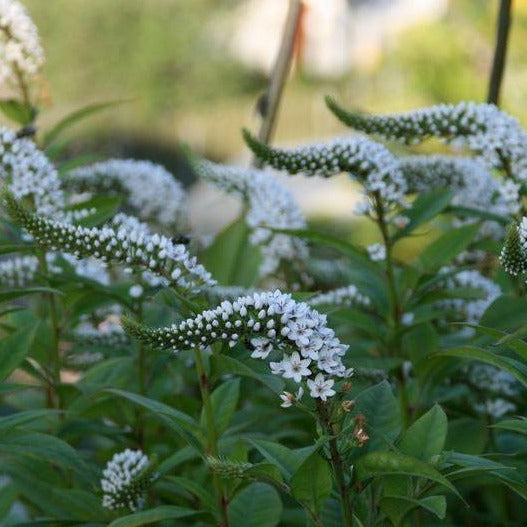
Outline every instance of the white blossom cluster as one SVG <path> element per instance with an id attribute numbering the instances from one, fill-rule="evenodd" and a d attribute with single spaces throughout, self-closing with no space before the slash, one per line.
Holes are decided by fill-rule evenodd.
<path id="1" fill-rule="evenodd" d="M 0 0 L 0 85 L 15 86 L 21 82 L 26 83 L 38 72 L 44 61 L 44 53 L 40 41 L 37 29 L 24 7 L 17 0 Z"/>
<path id="2" fill-rule="evenodd" d="M 90 366 L 99 362 L 104 359 L 103 353 L 99 352 L 84 351 L 79 353 L 70 353 L 65 356 L 65 363 L 67 366 L 75 368 L 80 367 L 85 367 Z"/>
<path id="3" fill-rule="evenodd" d="M 500 262 L 505 271 L 513 275 L 523 274 L 527 272 L 527 217 L 523 217 L 521 223 L 510 228 L 504 245 L 500 254 Z"/>
<path id="4" fill-rule="evenodd" d="M 508 218 L 518 212 L 521 205 L 520 192 L 520 185 L 510 180 L 498 180 L 480 160 L 462 157 L 439 155 L 431 156 L 411 156 L 400 158 L 401 169 L 407 181 L 409 192 L 428 192 L 434 189 L 449 189 L 453 192 L 452 205 L 471 208 Z M 492 236 L 495 240 L 503 237 L 503 227 L 498 223 L 491 221 L 485 221 L 482 226 L 481 234 Z"/>
<path id="5" fill-rule="evenodd" d="M 74 268 L 76 274 L 80 277 L 95 281 L 103 285 L 110 285 L 110 276 L 106 267 L 94 258 L 86 258 L 78 259 L 70 254 L 62 253 L 60 256 L 70 265 Z"/>
<path id="6" fill-rule="evenodd" d="M 33 142 L 27 139 L 20 139 L 10 130 L 0 127 L 0 181 L 5 181 L 10 192 L 17 198 L 31 197 L 36 211 L 40 214 L 47 215 L 53 215 L 62 210 L 64 206 L 64 196 L 62 191 L 58 174 L 54 167 L 42 152 L 37 149 Z"/>
<path id="7" fill-rule="evenodd" d="M 158 234 L 150 235 L 134 231 L 130 232 L 123 228 L 113 229 L 109 227 L 89 228 L 68 224 L 31 213 L 22 208 L 15 199 L 9 196 L 5 200 L 9 212 L 13 218 L 33 236 L 38 243 L 54 250 L 60 250 L 80 258 L 93 257 L 105 263 L 110 262 L 123 263 L 132 267 L 143 268 L 168 280 L 172 285 L 186 289 L 192 290 L 198 287 L 216 284 L 209 272 L 190 255 L 183 244 L 173 244 L 171 240 Z"/>
<path id="8" fill-rule="evenodd" d="M 260 269 L 260 275 L 265 276 L 275 271 L 282 260 L 288 261 L 295 260 L 306 260 L 308 256 L 308 250 L 305 242 L 296 237 L 283 233 L 274 232 L 269 229 L 281 229 L 285 230 L 304 229 L 306 225 L 305 217 L 291 194 L 271 173 L 255 169 L 249 169 L 230 167 L 203 160 L 195 163 L 196 173 L 203 179 L 213 183 L 226 192 L 235 193 L 247 201 L 248 209 L 246 216 L 246 221 L 251 230 L 250 240 L 252 244 L 260 246 L 263 259 Z"/>
<path id="9" fill-rule="evenodd" d="M 495 419 L 498 419 L 517 410 L 517 406 L 513 403 L 502 398 L 497 398 L 491 399 L 478 403 L 474 404 L 474 409 L 478 412 L 489 415 Z"/>
<path id="10" fill-rule="evenodd" d="M 516 182 L 527 182 L 527 137 L 517 120 L 505 112 L 490 104 L 479 104 L 471 102 L 462 102 L 458 104 L 442 104 L 399 114 L 376 116 L 360 113 L 352 113 L 342 110 L 333 100 L 328 100 L 328 106 L 342 122 L 353 128 L 369 134 L 375 134 L 391 140 L 401 140 L 407 143 L 418 143 L 430 137 L 436 137 L 459 141 L 480 156 L 491 166 L 505 170 Z"/>
<path id="11" fill-rule="evenodd" d="M 342 172 L 347 172 L 361 183 L 367 195 L 379 195 L 384 206 L 396 204 L 405 204 L 404 198 L 407 188 L 405 178 L 400 170 L 396 157 L 382 145 L 365 138 L 337 138 L 328 143 L 315 144 L 293 149 L 282 149 L 270 147 L 259 142 L 244 130 L 245 141 L 259 159 L 274 168 L 293 174 L 301 173 L 308 176 L 316 176 L 329 177 Z"/>
<path id="12" fill-rule="evenodd" d="M 110 317 L 96 325 L 86 321 L 78 325 L 75 329 L 72 336 L 75 342 L 82 345 L 111 347 L 130 343 L 129 339 L 121 326 L 119 317 Z"/>
<path id="13" fill-rule="evenodd" d="M 217 341 L 225 341 L 232 347 L 243 341 L 251 350 L 251 358 L 266 360 L 274 350 L 282 351 L 278 361 L 270 361 L 269 366 L 272 373 L 300 384 L 305 379 L 311 396 L 323 400 L 333 395 L 334 377 L 349 377 L 354 369 L 347 369 L 341 360 L 348 347 L 342 344 L 331 329 L 326 325 L 326 316 L 320 314 L 304 302 L 295 302 L 289 294 L 284 294 L 278 291 L 257 293 L 239 298 L 233 302 L 224 301 L 217 307 L 166 328 L 154 329 L 145 328 L 129 321 L 122 321 L 128 332 L 137 338 L 159 348 L 178 350 L 198 347 L 204 348 Z"/>
<path id="14" fill-rule="evenodd" d="M 475 270 L 462 270 L 446 278 L 444 282 L 445 289 L 449 290 L 461 288 L 466 288 L 480 290 L 484 298 L 476 299 L 467 299 L 455 298 L 444 300 L 437 302 L 438 307 L 445 309 L 450 309 L 460 313 L 464 320 L 470 324 L 478 324 L 484 313 L 491 303 L 502 294 L 501 288 L 491 280 L 485 277 Z M 444 268 L 439 271 L 442 273 L 449 273 L 451 268 Z"/>
<path id="15" fill-rule="evenodd" d="M 357 306 L 368 307 L 371 305 L 371 301 L 369 297 L 359 292 L 356 286 L 352 284 L 349 285 L 318 294 L 310 298 L 307 302 L 312 306 L 330 304 L 340 306 Z"/>
<path id="16" fill-rule="evenodd" d="M 386 249 L 384 245 L 379 243 L 375 243 L 368 246 L 367 251 L 369 258 L 373 261 L 378 262 L 386 260 Z"/>
<path id="17" fill-rule="evenodd" d="M 112 510 L 123 508 L 127 508 L 134 512 L 139 509 L 144 505 L 144 493 L 153 478 L 152 475 L 148 474 L 149 462 L 148 457 L 140 450 L 133 450 L 127 449 L 122 452 L 115 454 L 107 464 L 103 472 L 103 476 L 100 482 L 103 493 L 102 506 Z"/>
<path id="18" fill-rule="evenodd" d="M 0 261 L 0 285 L 7 287 L 23 287 L 30 283 L 34 280 L 38 270 L 39 264 L 38 258 L 31 256 L 20 256 Z"/>
<path id="19" fill-rule="evenodd" d="M 64 176 L 64 186 L 73 190 L 84 192 L 107 192 L 112 190 L 124 193 L 126 197 L 126 206 L 143 220 L 153 221 L 163 226 L 171 227 L 179 223 L 185 215 L 186 203 L 186 195 L 180 182 L 175 179 L 173 175 L 160 165 L 151 162 L 128 159 L 112 159 L 73 169 Z"/>

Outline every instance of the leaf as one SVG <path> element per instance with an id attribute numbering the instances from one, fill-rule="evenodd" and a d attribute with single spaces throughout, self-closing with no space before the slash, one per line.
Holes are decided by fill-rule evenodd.
<path id="1" fill-rule="evenodd" d="M 515 330 L 521 326 L 527 323 L 527 299 L 523 297 L 519 297 L 511 295 L 502 295 L 495 300 L 487 309 L 479 323 L 482 326 L 498 329 L 510 332 Z"/>
<path id="2" fill-rule="evenodd" d="M 376 451 L 367 454 L 359 459 L 356 464 L 357 477 L 359 480 L 386 475 L 403 475 L 421 477 L 435 482 L 450 490 L 462 500 L 461 496 L 452 484 L 440 473 L 430 465 L 416 458 L 395 452 L 389 452 Z"/>
<path id="3" fill-rule="evenodd" d="M 425 359 L 431 354 L 437 350 L 439 345 L 439 336 L 433 325 L 429 323 L 423 323 L 415 326 L 403 335 L 402 346 L 406 354 L 411 360 L 413 364 L 417 364 L 421 360 Z"/>
<path id="4" fill-rule="evenodd" d="M 278 525 L 282 514 L 282 503 L 278 494 L 274 488 L 262 483 L 253 483 L 241 491 L 231 502 L 228 507 L 229 523 L 230 527 L 273 527 Z"/>
<path id="5" fill-rule="evenodd" d="M 23 126 L 29 125 L 36 117 L 36 110 L 31 106 L 14 99 L 10 99 L 8 100 L 0 100 L 0 110 L 3 112 L 5 116 Z"/>
<path id="6" fill-rule="evenodd" d="M 198 426 L 195 420 L 185 413 L 157 401 L 129 392 L 117 389 L 106 389 L 104 392 L 112 393 L 150 410 L 155 415 L 160 418 L 171 428 L 177 432 L 201 455 L 203 455 L 203 449 L 200 441 L 196 434 Z"/>
<path id="7" fill-rule="evenodd" d="M 240 379 L 232 379 L 222 384 L 214 390 L 211 396 L 211 401 L 216 428 L 218 435 L 222 434 L 228 426 L 237 406 L 240 393 Z M 206 424 L 205 412 L 203 409 L 201 419 L 201 424 L 203 428 Z"/>
<path id="8" fill-rule="evenodd" d="M 420 499 L 414 499 L 403 496 L 384 496 L 381 500 L 381 509 L 390 519 L 395 525 L 399 525 L 406 515 L 412 510 L 416 508 L 421 507 L 435 515 L 440 519 L 444 519 L 446 514 L 446 500 L 444 496 L 430 496 Z"/>
<path id="9" fill-rule="evenodd" d="M 423 461 L 429 462 L 433 457 L 438 455 L 442 452 L 446 440 L 448 423 L 446 415 L 440 406 L 437 404 L 415 422 L 404 432 L 398 445 L 399 450 L 404 454 L 411 455 Z"/>
<path id="10" fill-rule="evenodd" d="M 482 420 L 465 417 L 458 419 L 449 421 L 447 438 L 445 448 L 447 450 L 455 450 L 467 454 L 478 454 L 483 452 L 488 439 L 488 429 L 486 423 Z"/>
<path id="11" fill-rule="evenodd" d="M 249 238 L 250 230 L 243 219 L 239 219 L 231 224 L 217 236 L 213 243 L 201 254 L 200 261 L 221 285 L 238 285 L 248 287 L 253 286 L 258 279 L 261 256 L 258 248 L 250 243 Z"/>
<path id="12" fill-rule="evenodd" d="M 370 438 L 367 444 L 369 450 L 387 449 L 399 434 L 401 427 L 402 420 L 401 419 L 400 408 L 392 392 L 390 385 L 386 380 L 363 391 L 356 398 L 355 411 L 353 415 L 360 413 L 366 417 L 366 426 L 367 432 Z M 352 414 L 346 420 L 346 426 L 350 426 L 353 421 Z"/>
<path id="13" fill-rule="evenodd" d="M 38 324 L 33 324 L 22 328 L 8 336 L 0 341 L 0 380 L 6 379 L 19 365 L 23 361 L 30 351 L 37 331 L 39 326 Z"/>
<path id="14" fill-rule="evenodd" d="M 456 256 L 470 245 L 480 228 L 479 224 L 472 224 L 450 230 L 428 245 L 422 252 L 416 262 L 416 265 L 425 272 L 434 272 L 451 261 Z"/>
<path id="15" fill-rule="evenodd" d="M 216 508 L 216 500 L 201 483 L 191 479 L 183 477 L 171 476 L 167 476 L 163 479 L 174 484 L 174 485 L 183 489 L 187 492 L 197 497 L 200 501 L 202 506 L 213 512 Z"/>
<path id="16" fill-rule="evenodd" d="M 498 355 L 484 349 L 474 346 L 465 345 L 456 347 L 435 353 L 432 357 L 446 356 L 477 360 L 492 365 L 509 373 L 518 379 L 523 385 L 527 387 L 527 366 L 514 359 L 502 355 Z"/>
<path id="17" fill-rule="evenodd" d="M 428 193 L 419 195 L 412 204 L 410 208 L 404 211 L 404 215 L 409 218 L 410 222 L 406 226 L 395 233 L 393 240 L 395 241 L 404 237 L 411 233 L 418 227 L 424 223 L 431 220 L 445 209 L 449 204 L 452 198 L 452 191 L 448 189 L 435 189 Z"/>
<path id="18" fill-rule="evenodd" d="M 41 417 L 55 417 L 61 412 L 51 409 L 38 409 L 34 410 L 24 411 L 5 416 L 0 418 L 0 431 L 3 433 L 10 429 L 27 423 L 31 423 Z"/>
<path id="19" fill-rule="evenodd" d="M 65 295 L 62 291 L 55 289 L 47 287 L 31 287 L 33 288 L 14 289 L 10 289 L 0 292 L 0 302 L 10 301 L 31 294 L 44 293 L 48 293 L 58 295 Z"/>
<path id="20" fill-rule="evenodd" d="M 518 433 L 527 436 L 527 419 L 523 417 L 513 419 L 507 419 L 493 425 L 493 427 Z"/>
<path id="21" fill-rule="evenodd" d="M 286 479 L 291 478 L 308 457 L 318 449 L 317 445 L 302 448 L 293 450 L 280 444 L 269 441 L 257 439 L 249 439 L 250 443 L 258 449 L 265 459 L 279 468 Z"/>
<path id="22" fill-rule="evenodd" d="M 112 101 L 92 104 L 68 114 L 58 122 L 46 133 L 44 135 L 42 142 L 42 147 L 46 149 L 67 129 L 79 121 L 100 111 L 111 108 L 129 101 L 120 101 Z"/>
<path id="23" fill-rule="evenodd" d="M 144 511 L 139 512 L 119 518 L 111 522 L 107 527 L 135 527 L 155 523 L 166 520 L 174 520 L 191 516 L 197 514 L 197 511 L 176 506 L 164 505 L 165 506 L 160 506 Z M 181 525 L 185 525 L 183 522 Z"/>
<path id="24" fill-rule="evenodd" d="M 324 500 L 330 496 L 332 489 L 332 474 L 328 463 L 318 453 L 312 453 L 293 475 L 290 482 L 293 497 L 302 503 L 308 503 L 318 512 Z"/>

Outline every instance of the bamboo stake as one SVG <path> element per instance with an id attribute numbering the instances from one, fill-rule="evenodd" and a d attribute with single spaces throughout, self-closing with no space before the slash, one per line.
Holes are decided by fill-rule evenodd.
<path id="1" fill-rule="evenodd" d="M 299 27 L 303 6 L 302 0 L 290 0 L 289 8 L 279 50 L 272 71 L 268 87 L 260 108 L 263 118 L 258 135 L 258 139 L 262 142 L 267 144 L 270 140 L 274 131 L 279 106 L 286 80 L 290 70 L 294 52 L 296 37 Z M 260 166 L 260 162 L 254 157 L 253 166 Z"/>

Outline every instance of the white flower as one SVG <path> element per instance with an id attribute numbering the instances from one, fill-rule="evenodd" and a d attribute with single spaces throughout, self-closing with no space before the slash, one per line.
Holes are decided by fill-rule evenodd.
<path id="1" fill-rule="evenodd" d="M 103 498 L 102 502 L 103 506 L 110 509 L 128 508 L 133 512 L 142 507 L 144 501 L 143 494 L 149 483 L 153 480 L 153 476 L 145 474 L 149 461 L 146 455 L 140 450 L 133 451 L 127 448 L 125 451 L 115 454 L 107 464 L 103 472 L 103 477 L 100 482 L 103 493 Z"/>
<path id="2" fill-rule="evenodd" d="M 38 257 L 30 256 L 20 256 L 0 261 L 0 284 L 8 288 L 19 287 L 23 287 L 31 283 L 35 279 L 39 265 Z"/>
<path id="3" fill-rule="evenodd" d="M 136 285 L 131 286 L 129 290 L 129 293 L 130 297 L 135 298 L 139 298 L 143 295 L 144 291 L 143 287 L 139 284 L 134 284 Z"/>
<path id="4" fill-rule="evenodd" d="M 310 396 L 314 398 L 319 398 L 323 401 L 326 401 L 328 397 L 334 396 L 336 392 L 332 388 L 334 384 L 334 379 L 325 379 L 324 374 L 318 373 L 314 380 L 310 379 L 307 380 L 307 385 L 310 390 Z"/>
<path id="5" fill-rule="evenodd" d="M 301 359 L 301 358 L 298 352 L 293 352 L 291 356 L 283 358 L 283 367 L 284 371 L 283 376 L 285 378 L 291 378 L 298 383 L 302 381 L 302 377 L 306 377 L 310 375 L 312 370 L 308 369 L 312 359 Z"/>
<path id="6" fill-rule="evenodd" d="M 75 169 L 64 175 L 64 182 L 67 187 L 82 192 L 91 192 L 115 190 L 125 194 L 126 199 L 125 203 L 136 215 L 145 220 L 152 220 L 164 226 L 173 226 L 182 220 L 186 212 L 186 195 L 181 184 L 163 167 L 148 161 L 142 161 L 127 159 L 112 159 Z"/>
<path id="7" fill-rule="evenodd" d="M 21 75 L 23 83 L 27 83 L 40 69 L 44 61 L 44 54 L 40 42 L 37 29 L 25 9 L 17 0 L 0 0 L 0 85 L 4 84 L 9 86 L 18 85 Z"/>
<path id="8" fill-rule="evenodd" d="M 409 326 L 412 324 L 415 317 L 414 313 L 410 312 L 406 312 L 408 313 L 404 313 L 401 318 L 401 323 L 405 326 Z"/>
<path id="9" fill-rule="evenodd" d="M 369 256 L 372 261 L 382 261 L 386 259 L 386 250 L 385 246 L 379 243 L 375 243 L 367 247 L 367 251 Z"/>
<path id="10" fill-rule="evenodd" d="M 251 357 L 254 358 L 266 359 L 270 353 L 273 349 L 273 345 L 271 340 L 267 338 L 257 337 L 258 338 L 251 339 L 250 343 L 254 348 L 251 354 Z"/>
<path id="11" fill-rule="evenodd" d="M 351 306 L 355 305 L 367 307 L 371 304 L 370 298 L 359 292 L 355 285 L 351 284 L 351 285 L 346 286 L 325 292 L 314 296 L 308 300 L 308 303 L 313 306 L 326 304 L 330 304 L 346 306 Z"/>
<path id="12" fill-rule="evenodd" d="M 294 401 L 300 401 L 303 395 L 304 391 L 302 387 L 300 387 L 297 392 L 298 393 L 294 394 L 290 392 L 284 391 L 283 393 L 279 395 L 283 402 L 280 406 L 284 408 L 288 408 L 291 407 Z"/>
<path id="13" fill-rule="evenodd" d="M 399 215 L 394 218 L 393 219 L 393 223 L 395 227 L 399 229 L 403 229 L 405 227 L 409 224 L 410 220 L 407 216 L 401 215 Z"/>

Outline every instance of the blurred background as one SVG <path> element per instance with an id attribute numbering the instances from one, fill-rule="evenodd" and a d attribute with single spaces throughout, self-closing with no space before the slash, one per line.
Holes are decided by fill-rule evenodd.
<path id="1" fill-rule="evenodd" d="M 283 0 L 23 0 L 40 31 L 46 57 L 42 80 L 40 125 L 45 128 L 65 114 L 90 103 L 122 99 L 128 102 L 79 124 L 71 131 L 77 151 L 96 150 L 101 157 L 122 156 L 153 159 L 178 172 L 178 144 L 182 142 L 211 159 L 225 161 L 250 161 L 240 135 L 240 127 L 258 128 L 255 104 L 264 89 L 279 44 L 288 4 Z M 274 143 L 288 145 L 350 133 L 324 108 L 323 95 L 332 93 L 344 106 L 373 111 L 398 111 L 441 102 L 454 102 L 465 99 L 485 101 L 494 45 L 498 0 L 305 0 L 293 69 L 282 100 Z M 514 1 L 512 28 L 501 102 L 504 108 L 527 121 L 527 54 L 527 0 Z M 354 191 L 347 180 L 324 184 L 306 181 L 291 184 L 309 215 L 351 217 Z M 197 199 L 202 206 L 217 203 L 203 190 Z"/>

